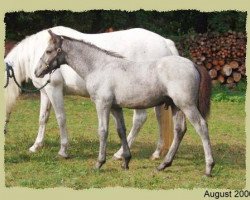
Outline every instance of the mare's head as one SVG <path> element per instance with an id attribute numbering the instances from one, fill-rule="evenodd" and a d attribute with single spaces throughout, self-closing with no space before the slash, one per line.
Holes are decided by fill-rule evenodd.
<path id="1" fill-rule="evenodd" d="M 40 78 L 44 77 L 45 74 L 47 74 L 60 67 L 61 64 L 65 64 L 65 53 L 62 49 L 63 37 L 55 34 L 50 30 L 48 31 L 51 37 L 48 46 L 40 59 L 36 67 L 35 72 L 36 77 L 40 77 Z"/>

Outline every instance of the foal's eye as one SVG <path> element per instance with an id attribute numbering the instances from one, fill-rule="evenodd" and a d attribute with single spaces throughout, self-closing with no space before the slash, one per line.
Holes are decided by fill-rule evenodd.
<path id="1" fill-rule="evenodd" d="M 46 52 L 47 54 L 51 54 L 53 52 L 51 50 L 47 50 Z"/>

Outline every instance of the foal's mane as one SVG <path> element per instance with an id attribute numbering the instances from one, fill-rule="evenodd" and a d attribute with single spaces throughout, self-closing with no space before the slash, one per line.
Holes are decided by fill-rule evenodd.
<path id="1" fill-rule="evenodd" d="M 110 56 L 118 58 L 124 59 L 125 57 L 115 52 L 103 49 L 93 44 L 80 39 L 77 39 L 62 35 L 59 35 L 62 37 L 71 41 L 75 41 L 80 42 L 88 46 L 104 53 Z"/>

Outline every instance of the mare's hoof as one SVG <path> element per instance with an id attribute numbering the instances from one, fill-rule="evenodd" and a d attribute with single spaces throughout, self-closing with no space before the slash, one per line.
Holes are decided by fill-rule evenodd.
<path id="1" fill-rule="evenodd" d="M 44 146 L 41 144 L 39 145 L 34 145 L 29 148 L 29 153 L 35 153 Z"/>
<path id="2" fill-rule="evenodd" d="M 122 156 L 120 156 L 116 154 L 113 155 L 113 160 L 122 160 L 123 159 Z"/>
<path id="3" fill-rule="evenodd" d="M 28 148 L 30 149 L 28 150 L 30 154 L 32 154 L 36 153 L 37 150 L 36 150 L 31 147 L 32 148 Z"/>
<path id="4" fill-rule="evenodd" d="M 160 159 L 160 156 L 157 156 L 153 155 L 149 158 L 152 160 L 156 160 Z"/>

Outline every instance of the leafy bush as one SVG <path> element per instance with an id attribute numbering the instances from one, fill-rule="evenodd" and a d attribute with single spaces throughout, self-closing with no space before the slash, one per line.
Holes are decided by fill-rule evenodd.
<path id="1" fill-rule="evenodd" d="M 224 85 L 217 85 L 213 87 L 212 96 L 212 100 L 218 102 L 224 101 L 233 102 L 245 102 L 245 97 L 246 93 L 247 81 L 245 80 L 243 80 L 237 84 L 235 88 L 231 89 L 228 88 Z"/>
<path id="2" fill-rule="evenodd" d="M 146 11 L 141 9 L 136 11 L 131 12 L 118 10 L 92 10 L 83 12 L 61 11 L 53 11 L 45 10 L 47 11 L 24 12 L 12 12 L 6 13 L 4 21 L 6 25 L 6 39 L 19 40 L 25 38 L 25 36 L 30 35 L 47 28 L 60 25 L 67 26 L 82 32 L 89 33 L 94 33 L 103 32 L 110 27 L 114 28 L 114 30 L 126 29 L 135 27 L 139 27 L 147 29 L 157 33 L 165 37 L 176 36 L 180 36 L 194 31 L 197 33 L 203 33 L 208 31 L 225 32 L 229 30 L 245 32 L 246 18 L 246 12 L 234 11 L 210 12 L 202 12 L 195 10 L 180 10 L 163 12 L 155 11 Z"/>

